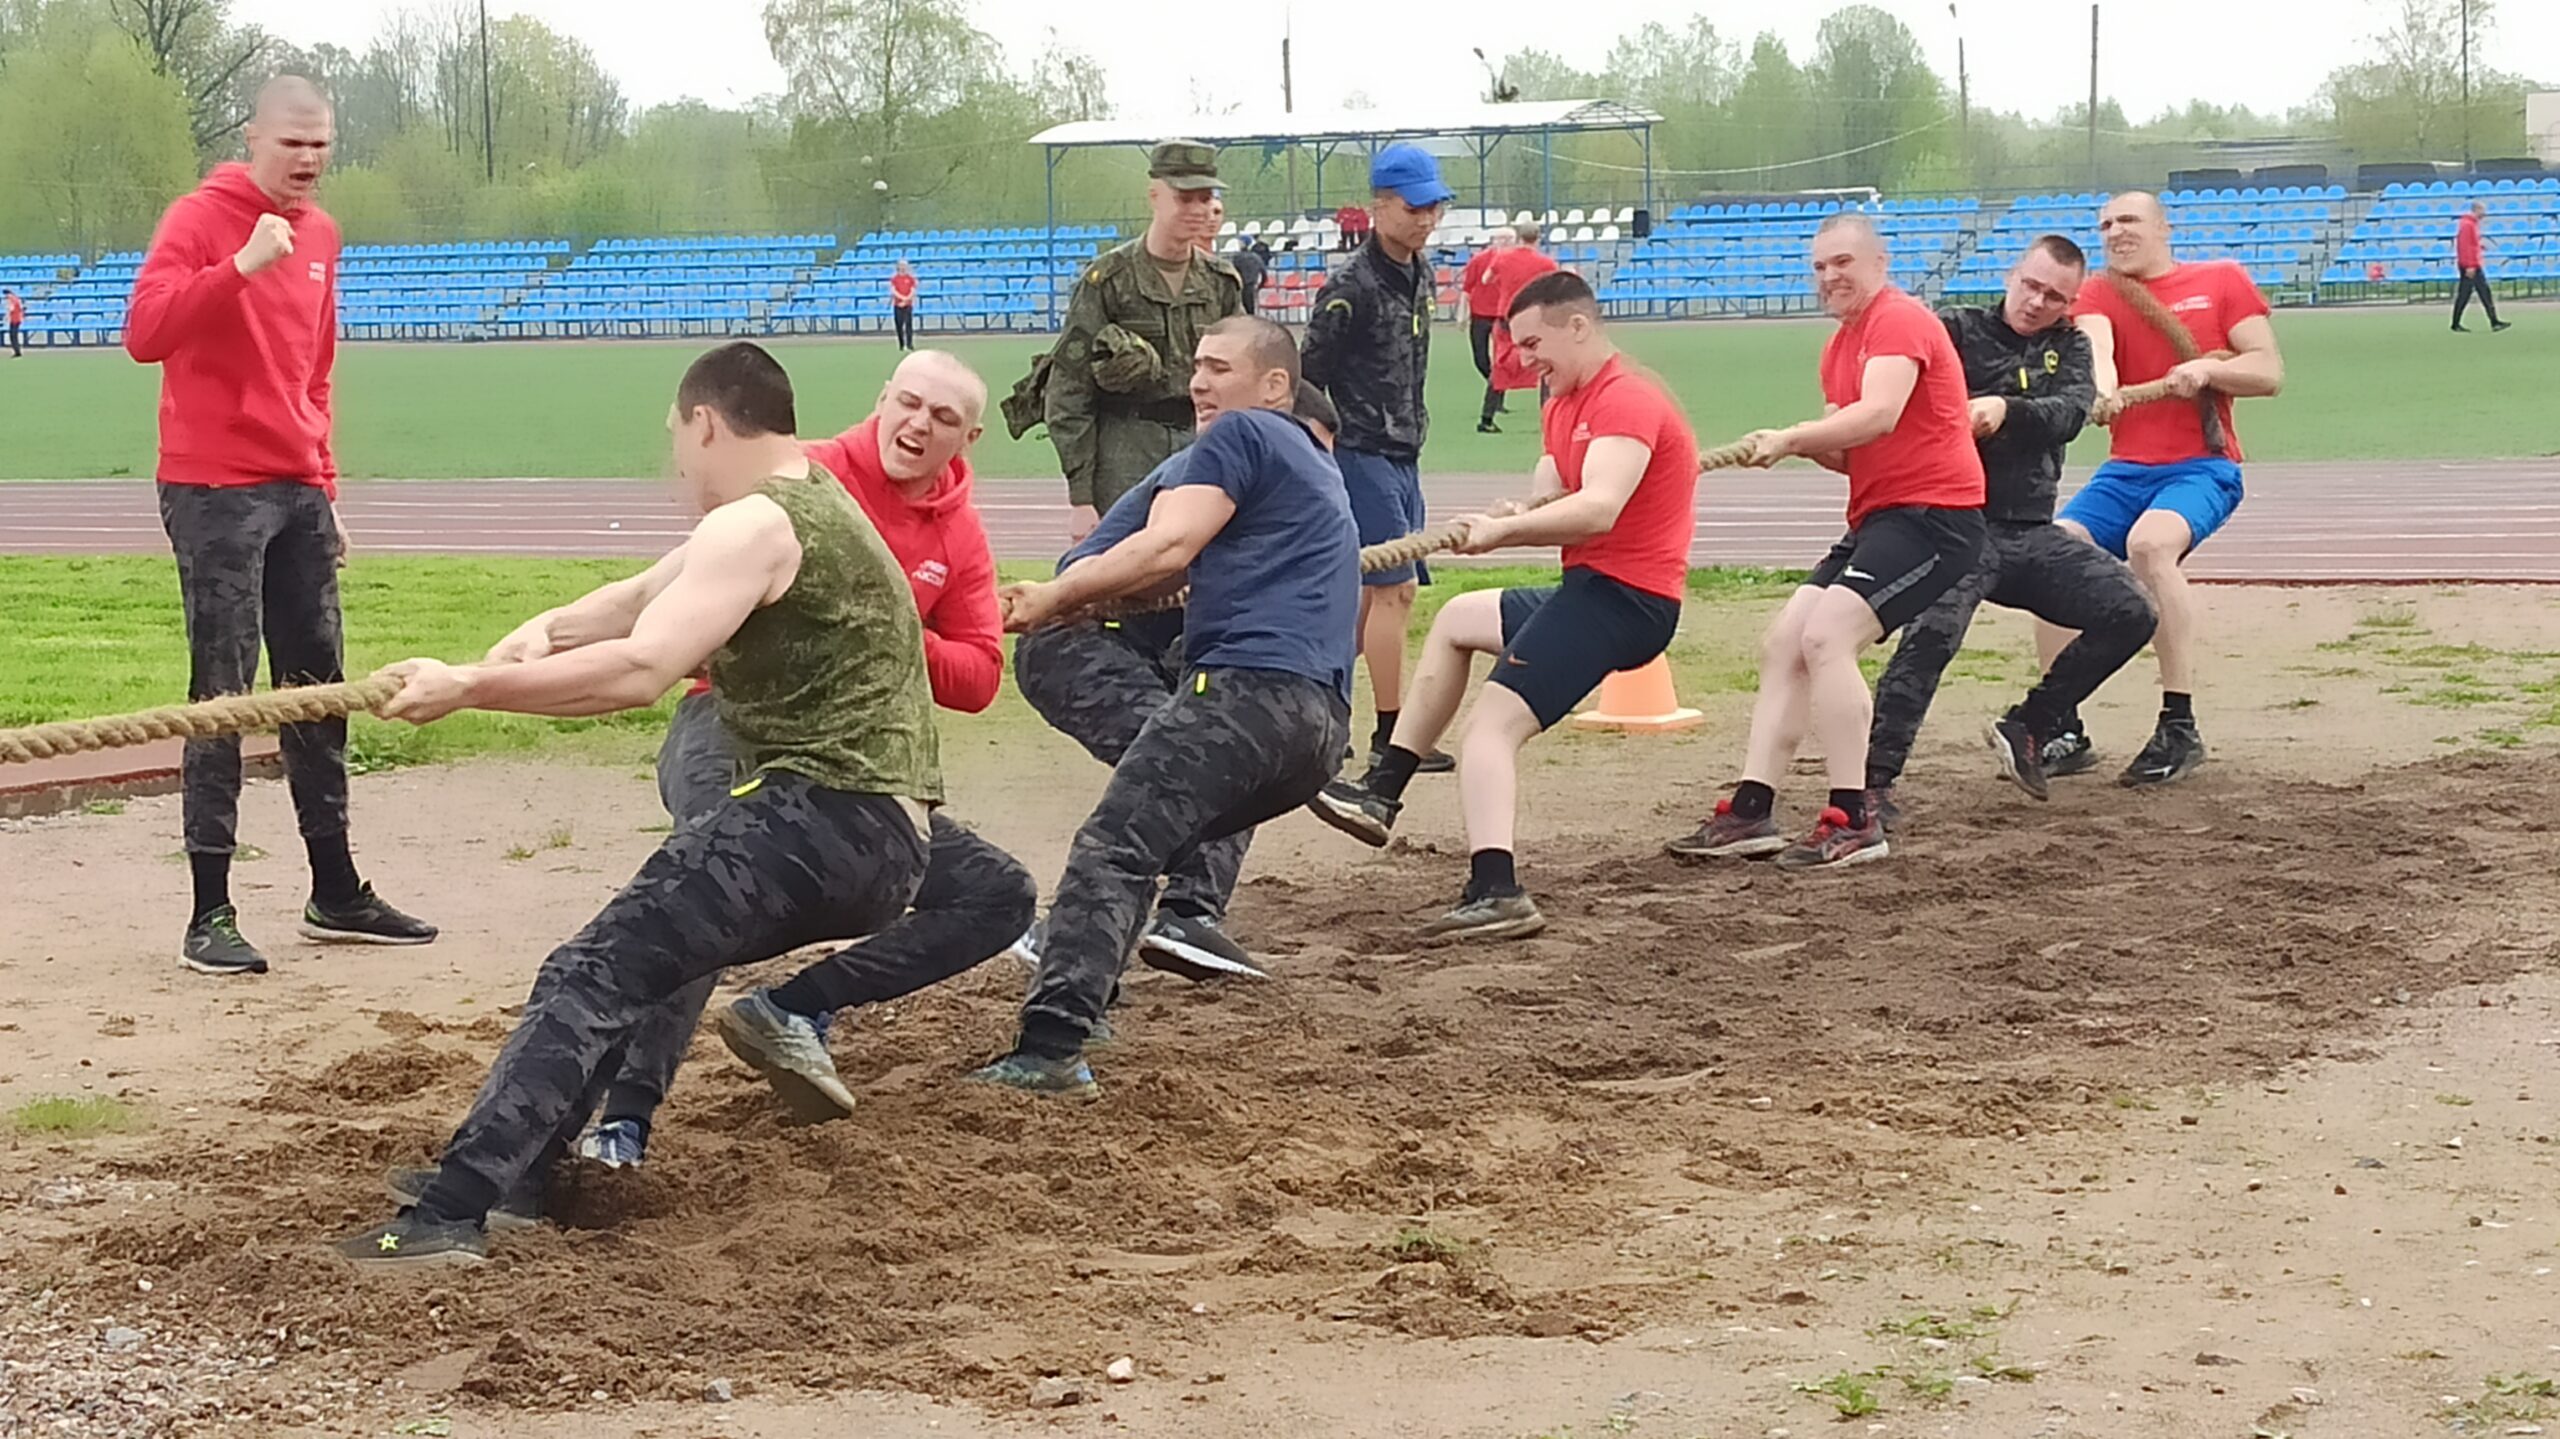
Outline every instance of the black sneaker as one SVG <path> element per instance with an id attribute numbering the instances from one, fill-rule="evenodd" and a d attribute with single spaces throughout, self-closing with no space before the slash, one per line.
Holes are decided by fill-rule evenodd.
<path id="1" fill-rule="evenodd" d="M 2175 782 L 2191 773 L 2206 760 L 2207 752 L 2194 719 L 2169 719 L 2164 717 L 2159 723 L 2151 740 L 2119 776 L 2119 783 L 2126 787 L 2144 787 Z"/>
<path id="2" fill-rule="evenodd" d="M 233 906 L 222 905 L 191 923 L 185 935 L 180 959 L 183 966 L 196 972 L 213 975 L 252 975 L 268 973 L 270 967 L 264 956 L 241 935 Z"/>
<path id="3" fill-rule="evenodd" d="M 2500 321 L 2492 321 L 2491 329 L 2493 333 L 2503 332 L 2513 328 L 2513 322 Z"/>
<path id="4" fill-rule="evenodd" d="M 503 1196 L 484 1218 L 485 1230 L 494 1231 L 535 1227 L 544 1220 L 543 1197 L 539 1190 L 526 1189 Z M 386 1174 L 385 1185 L 388 1196 L 405 1209 L 414 1208 L 427 1189 L 439 1175 L 437 1167 L 395 1168 Z"/>
<path id="5" fill-rule="evenodd" d="M 1308 806 L 1317 817 L 1338 830 L 1374 847 L 1384 847 L 1389 841 L 1402 804 L 1375 794 L 1358 781 L 1338 780 L 1327 785 Z"/>
<path id="6" fill-rule="evenodd" d="M 1986 728 L 1985 734 L 2002 776 L 2039 801 L 2049 800 L 2050 791 L 2043 765 L 2040 744 L 2023 723 L 2011 715 L 1994 720 Z"/>
<path id="7" fill-rule="evenodd" d="M 2067 731 L 2046 741 L 2043 746 L 2041 756 L 2043 771 L 2048 780 L 2073 776 L 2091 771 L 2096 765 L 2096 756 L 2093 744 L 2085 734 L 2077 731 Z"/>
<path id="8" fill-rule="evenodd" d="M 1498 425 L 1490 420 L 1481 420 L 1475 431 L 1480 434 L 1490 434 L 1497 435 L 1503 433 Z"/>
<path id="9" fill-rule="evenodd" d="M 323 942 L 341 942 L 399 946 L 423 945 L 432 942 L 439 934 L 437 927 L 419 920 L 382 901 L 369 882 L 362 885 L 353 899 L 332 905 L 315 897 L 308 903 L 298 930 L 304 937 Z"/>
<path id="10" fill-rule="evenodd" d="M 487 1262 L 486 1237 L 481 1227 L 467 1223 L 426 1220 L 412 1209 L 404 1209 L 397 1217 L 332 1245 L 343 1258 L 367 1268 L 421 1268 L 475 1265 Z"/>
<path id="11" fill-rule="evenodd" d="M 1535 935 L 1544 929 L 1546 921 L 1532 899 L 1524 891 L 1501 895 L 1477 895 L 1464 898 L 1449 912 L 1422 928 L 1423 939 L 1518 939 Z"/>
<path id="12" fill-rule="evenodd" d="M 1159 912 L 1140 940 L 1138 959 L 1148 967 L 1198 982 L 1221 977 L 1268 978 L 1267 973 L 1252 963 L 1251 956 L 1212 921 Z"/>
<path id="13" fill-rule="evenodd" d="M 1865 793 L 1869 812 L 1874 815 L 1885 832 L 1889 835 L 1899 832 L 1903 816 L 1896 798 L 1894 785 L 1869 788 Z"/>

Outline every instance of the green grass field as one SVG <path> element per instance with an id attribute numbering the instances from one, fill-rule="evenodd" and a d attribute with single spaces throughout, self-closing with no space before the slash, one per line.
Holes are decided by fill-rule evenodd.
<path id="1" fill-rule="evenodd" d="M 126 712 L 183 701 L 189 668 L 174 565 L 167 557 L 0 557 L 0 684 L 0 728 Z M 342 579 L 350 675 L 420 654 L 455 661 L 474 659 L 523 619 L 639 567 L 633 560 L 366 556 L 360 551 Z M 359 717 L 350 731 L 350 762 L 361 771 L 436 762 L 480 754 L 532 752 L 611 763 L 640 762 L 655 754 L 667 715 L 661 707 L 594 719 L 556 720 L 467 712 L 422 728 Z M 1447 570 L 1416 607 L 1416 635 L 1451 596 L 1481 587 L 1553 581 L 1551 568 L 1472 566 Z M 947 754 L 996 739 L 1012 727 L 1039 723 L 1009 683 L 986 716 L 942 716 Z M 1774 599 L 1789 580 L 1753 571 L 1701 570 L 1692 575 L 1693 595 Z M 1748 676 L 1675 647 L 1684 686 L 1728 689 Z M 1046 565 L 1007 565 L 1008 580 L 1046 574 Z"/>
<path id="2" fill-rule="evenodd" d="M 648 477 L 663 469 L 662 414 L 684 361 L 702 342 L 600 342 L 587 344 L 363 345 L 343 351 L 337 373 L 339 459 L 350 477 Z M 2292 371 L 2285 397 L 2243 407 L 2241 425 L 2254 459 L 2446 459 L 2560 454 L 2560 409 L 2549 401 L 2550 376 L 2560 373 L 2560 311 L 2519 306 L 2520 325 L 2505 335 L 2450 336 L 2439 309 L 2284 311 L 2277 320 Z M 148 475 L 153 464 L 157 375 L 114 351 L 38 352 L 0 367 L 7 416 L 0 479 Z M 1619 326 L 1629 352 L 1671 380 L 1710 444 L 1819 411 L 1813 361 L 1830 327 L 1825 321 Z M 1494 438 L 1472 432 L 1480 390 L 1463 329 L 1444 325 L 1435 336 L 1431 405 L 1438 422 L 1425 465 L 1441 472 L 1525 471 L 1536 451 L 1531 396 L 1514 396 L 1510 433 Z M 779 341 L 801 391 L 803 430 L 829 433 L 861 418 L 895 358 L 886 341 Z M 994 477 L 1044 477 L 1057 473 L 1045 438 L 1010 441 L 997 423 L 979 449 L 980 471 Z M 1002 394 L 1024 370 L 1042 340 L 998 337 L 951 342 Z M 2078 458 L 2094 463 L 2099 441 L 2084 439 Z"/>

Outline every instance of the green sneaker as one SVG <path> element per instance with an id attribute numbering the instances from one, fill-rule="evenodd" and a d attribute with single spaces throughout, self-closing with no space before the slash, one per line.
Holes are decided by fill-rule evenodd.
<path id="1" fill-rule="evenodd" d="M 850 1116 L 856 1108 L 855 1098 L 839 1077 L 823 1037 L 812 1020 L 777 1007 L 763 989 L 748 992 L 716 1016 L 717 1032 L 733 1053 L 765 1078 L 796 1122 L 807 1124 L 823 1123 Z"/>
<path id="2" fill-rule="evenodd" d="M 425 1268 L 475 1265 L 487 1262 L 486 1238 L 481 1228 L 470 1223 L 433 1221 L 405 1209 L 393 1219 L 352 1236 L 331 1246 L 339 1255 L 365 1268 Z"/>
<path id="3" fill-rule="evenodd" d="M 241 935 L 233 905 L 222 905 L 189 924 L 179 961 L 185 968 L 208 975 L 257 975 L 269 972 L 267 959 Z"/>
<path id="4" fill-rule="evenodd" d="M 1517 891 L 1509 894 L 1464 897 L 1454 909 L 1422 928 L 1423 939 L 1484 939 L 1501 940 L 1525 938 L 1543 931 L 1546 921 L 1529 895 Z"/>
<path id="5" fill-rule="evenodd" d="M 999 1086 L 1041 1095 L 1089 1099 L 1099 1097 L 1099 1088 L 1085 1059 L 1080 1055 L 1052 1060 L 1015 1051 L 967 1076 L 970 1082 Z"/>

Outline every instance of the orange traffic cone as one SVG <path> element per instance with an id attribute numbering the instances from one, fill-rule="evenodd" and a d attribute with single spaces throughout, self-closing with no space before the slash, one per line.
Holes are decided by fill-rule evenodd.
<path id="1" fill-rule="evenodd" d="M 1597 708 L 1573 716 L 1573 725 L 1584 728 L 1602 728 L 1636 732 L 1669 732 L 1703 725 L 1705 719 L 1699 710 L 1679 706 L 1667 657 L 1659 656 L 1638 669 L 1611 673 L 1601 684 Z"/>

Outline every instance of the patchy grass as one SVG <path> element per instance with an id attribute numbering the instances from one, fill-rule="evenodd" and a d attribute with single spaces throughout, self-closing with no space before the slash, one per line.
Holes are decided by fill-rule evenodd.
<path id="1" fill-rule="evenodd" d="M 82 807 L 82 814 L 94 816 L 112 816 L 124 814 L 126 807 L 126 802 L 120 799 L 102 799 L 87 802 Z"/>
<path id="2" fill-rule="evenodd" d="M 2521 1372 L 2510 1375 L 2489 1375 L 2484 1378 L 2481 1394 L 2454 1409 L 2453 1414 L 2477 1427 L 2536 1422 L 2560 1414 L 2560 1380 Z"/>
<path id="3" fill-rule="evenodd" d="M 1819 1396 L 1828 1400 L 1842 1420 L 1875 1415 L 1881 1408 L 1872 1381 L 1881 1376 L 1883 1370 L 1859 1372 L 1840 1372 L 1816 1381 L 1799 1381 L 1792 1386 L 1793 1392 Z"/>
<path id="4" fill-rule="evenodd" d="M 1381 1248 L 1386 1256 L 1400 1263 L 1436 1263 L 1444 1265 L 1454 1265 L 1467 1257 L 1470 1247 L 1464 1240 L 1441 1233 L 1426 1226 L 1408 1226 L 1401 1229 Z"/>
<path id="5" fill-rule="evenodd" d="M 36 1137 L 76 1139 L 111 1133 L 124 1133 L 141 1127 L 142 1119 L 134 1109 L 119 1100 L 104 1096 L 53 1096 L 31 1100 L 10 1112 L 10 1127 L 18 1134 Z"/>

